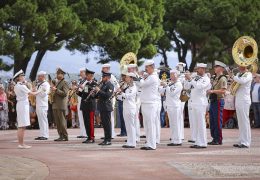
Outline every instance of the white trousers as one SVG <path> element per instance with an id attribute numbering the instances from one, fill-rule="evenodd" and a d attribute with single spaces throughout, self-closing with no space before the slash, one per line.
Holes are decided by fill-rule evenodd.
<path id="1" fill-rule="evenodd" d="M 113 97 L 112 102 L 113 111 L 111 111 L 111 137 L 114 138 L 115 138 L 116 135 L 115 130 L 115 122 L 114 113 L 115 101 L 115 97 L 114 99 Z"/>
<path id="2" fill-rule="evenodd" d="M 167 106 L 167 111 L 169 119 L 170 128 L 171 132 L 171 142 L 177 144 L 181 144 L 182 142 L 181 125 L 181 106 Z"/>
<path id="3" fill-rule="evenodd" d="M 137 142 L 140 142 L 140 123 L 139 114 L 141 105 L 140 98 L 139 101 L 136 102 L 136 118 L 135 125 L 136 139 Z"/>
<path id="4" fill-rule="evenodd" d="M 249 117 L 249 113 L 251 102 L 243 101 L 236 100 L 235 103 L 237 117 L 239 129 L 239 144 L 242 144 L 249 147 L 251 144 L 251 130 Z"/>
<path id="5" fill-rule="evenodd" d="M 180 131 L 181 135 L 181 138 L 184 139 L 184 110 L 185 102 L 181 102 L 181 115 L 180 119 L 181 119 L 180 125 L 181 129 L 180 128 L 181 133 Z"/>
<path id="6" fill-rule="evenodd" d="M 207 146 L 207 139 L 206 126 L 206 122 L 205 118 L 207 105 L 196 104 L 192 104 L 192 114 L 194 119 L 193 119 L 196 123 L 195 122 L 194 126 L 196 133 L 196 140 L 195 145 L 202 146 Z"/>
<path id="7" fill-rule="evenodd" d="M 42 137 L 49 138 L 49 127 L 47 115 L 48 107 L 43 107 L 45 106 L 41 107 L 43 106 L 39 107 L 37 105 L 36 109 L 36 113 L 38 118 L 39 128 L 40 126 L 40 136 L 38 137 Z"/>
<path id="8" fill-rule="evenodd" d="M 162 105 L 160 100 L 157 105 L 157 118 L 155 122 L 156 126 L 156 143 L 160 144 L 158 143 L 160 143 L 160 138 L 161 130 L 160 115 L 161 107 Z"/>
<path id="9" fill-rule="evenodd" d="M 150 147 L 154 149 L 156 149 L 156 125 L 157 117 L 158 103 L 143 103 L 141 104 L 142 108 L 142 111 L 144 123 L 146 138 L 146 147 Z"/>
<path id="10" fill-rule="evenodd" d="M 188 109 L 189 121 L 191 133 L 191 139 L 189 140 L 196 141 L 196 129 L 194 127 L 198 125 L 194 124 L 197 122 L 195 121 L 194 120 L 194 115 L 192 113 L 192 105 L 190 105 L 189 101 L 188 104 Z"/>
<path id="11" fill-rule="evenodd" d="M 80 109 L 81 101 L 81 97 L 78 97 L 78 102 L 79 102 L 77 107 L 78 111 L 79 126 L 80 128 L 80 136 L 86 136 L 86 132 L 84 122 L 82 111 Z"/>
<path id="12" fill-rule="evenodd" d="M 127 132 L 127 145 L 132 146 L 136 146 L 136 131 L 135 127 L 136 117 L 136 108 L 124 108 L 123 111 L 123 115 L 124 119 Z"/>

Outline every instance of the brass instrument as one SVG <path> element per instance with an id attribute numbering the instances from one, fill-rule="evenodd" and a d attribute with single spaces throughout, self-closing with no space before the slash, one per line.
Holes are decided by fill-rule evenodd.
<path id="1" fill-rule="evenodd" d="M 137 64 L 137 58 L 136 54 L 132 52 L 129 52 L 127 53 L 121 58 L 120 63 L 120 69 L 122 74 L 129 72 L 127 70 L 127 65 L 130 64 Z"/>
<path id="2" fill-rule="evenodd" d="M 251 66 L 252 67 L 250 70 L 251 72 L 256 71 L 257 68 L 253 68 L 258 66 L 256 62 L 257 60 L 258 49 L 256 41 L 252 38 L 248 36 L 243 36 L 236 40 L 236 41 L 233 46 L 232 51 L 232 55 L 235 62 L 237 64 L 240 66 L 246 67 L 256 63 L 255 65 Z M 236 92 L 240 85 L 240 84 L 234 81 L 233 81 L 230 87 L 230 90 L 231 94 L 235 96 Z"/>

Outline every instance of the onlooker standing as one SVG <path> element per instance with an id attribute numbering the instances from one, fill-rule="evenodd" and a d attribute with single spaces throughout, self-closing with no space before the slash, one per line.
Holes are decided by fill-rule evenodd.
<path id="1" fill-rule="evenodd" d="M 254 113 L 254 127 L 256 128 L 260 128 L 260 74 L 256 74 L 254 78 L 254 80 L 251 87 L 252 104 L 252 106 Z"/>
<path id="2" fill-rule="evenodd" d="M 75 81 L 72 81 L 71 88 L 68 93 L 68 97 L 69 105 L 71 111 L 72 127 L 74 128 L 78 128 L 79 125 L 78 120 L 78 114 L 77 110 L 78 111 L 77 107 L 78 103 L 78 98 L 76 93 L 77 89 L 77 81 L 73 80 Z"/>
<path id="3" fill-rule="evenodd" d="M 16 123 L 16 96 L 14 90 L 14 82 L 10 81 L 8 87 L 7 91 L 8 107 L 8 112 L 9 124 L 9 128 L 11 129 L 15 129 L 17 128 Z"/>
<path id="4" fill-rule="evenodd" d="M 8 109 L 7 96 L 4 90 L 4 88 L 3 84 L 0 84 L 0 129 L 6 130 L 7 128 L 8 130 Z"/>

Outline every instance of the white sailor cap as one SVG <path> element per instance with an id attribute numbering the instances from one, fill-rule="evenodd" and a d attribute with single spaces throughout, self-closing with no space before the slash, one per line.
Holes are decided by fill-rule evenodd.
<path id="1" fill-rule="evenodd" d="M 121 72 L 122 75 L 127 75 L 128 71 L 125 69 L 124 68 Z"/>
<path id="2" fill-rule="evenodd" d="M 102 68 L 108 68 L 109 67 L 110 69 L 111 65 L 107 63 L 105 64 L 104 65 L 103 63 Z"/>
<path id="3" fill-rule="evenodd" d="M 39 75 L 45 75 L 48 74 L 44 71 L 40 71 L 36 74 Z"/>
<path id="4" fill-rule="evenodd" d="M 196 66 L 198 68 L 206 68 L 207 66 L 207 64 L 203 63 L 197 63 Z"/>
<path id="5" fill-rule="evenodd" d="M 175 69 L 170 70 L 170 73 L 173 73 L 179 75 L 180 74 L 180 70 L 179 72 L 178 70 L 174 68 Z"/>
<path id="6" fill-rule="evenodd" d="M 137 66 L 137 64 L 129 64 L 128 63 L 127 68 L 136 68 Z"/>
<path id="7" fill-rule="evenodd" d="M 215 60 L 214 66 L 220 66 L 224 68 L 227 67 L 225 66 L 227 65 L 222 62 Z"/>
<path id="8" fill-rule="evenodd" d="M 144 64 L 146 66 L 153 65 L 154 63 L 154 61 L 152 60 L 146 60 Z"/>
<path id="9" fill-rule="evenodd" d="M 128 72 L 130 73 L 126 73 L 126 76 L 135 77 L 137 76 L 132 72 Z"/>
<path id="10" fill-rule="evenodd" d="M 79 69 L 79 72 L 87 70 L 85 69 L 87 68 L 83 67 Z"/>
<path id="11" fill-rule="evenodd" d="M 186 64 L 182 62 L 180 62 L 176 65 L 186 67 Z"/>
<path id="12" fill-rule="evenodd" d="M 25 75 L 23 71 L 24 70 L 21 70 L 17 72 L 13 77 L 14 80 L 16 78 L 20 75 Z"/>

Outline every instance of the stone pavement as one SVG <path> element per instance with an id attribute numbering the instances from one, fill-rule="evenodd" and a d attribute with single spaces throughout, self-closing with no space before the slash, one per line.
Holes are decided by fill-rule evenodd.
<path id="1" fill-rule="evenodd" d="M 95 144 L 82 144 L 82 139 L 75 138 L 79 133 L 79 129 L 69 129 L 69 142 L 54 142 L 53 139 L 57 138 L 57 133 L 55 129 L 50 130 L 50 139 L 47 141 L 35 141 L 34 138 L 38 136 L 39 130 L 26 130 L 26 144 L 34 146 L 30 149 L 17 149 L 16 131 L 12 130 L 0 131 L 0 179 L 8 180 L 19 179 L 37 180 L 44 179 L 50 180 L 69 179 L 91 179 L 89 180 L 110 179 L 116 180 L 119 179 L 140 179 L 144 180 L 149 179 L 221 179 L 260 179 L 260 129 L 252 129 L 252 147 L 249 149 L 241 149 L 233 148 L 232 145 L 236 142 L 238 135 L 238 129 L 223 129 L 224 143 L 222 146 L 210 146 L 206 149 L 199 150 L 188 148 L 192 144 L 187 142 L 190 133 L 190 129 L 185 129 L 185 140 L 182 147 L 167 147 L 166 144 L 169 143 L 169 136 L 170 132 L 168 128 L 163 128 L 161 134 L 161 144 L 159 144 L 156 151 L 143 151 L 139 149 L 144 143 L 145 139 L 138 143 L 138 148 L 134 149 L 122 149 L 121 147 L 124 143 L 125 137 L 114 138 L 112 146 L 101 147 L 96 144 L 102 141 L 100 139 L 103 134 L 103 130 L 99 128 L 95 129 L 96 140 Z M 209 129 L 208 131 L 208 139 L 210 140 Z M 121 130 L 116 129 L 117 133 Z"/>

